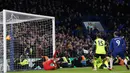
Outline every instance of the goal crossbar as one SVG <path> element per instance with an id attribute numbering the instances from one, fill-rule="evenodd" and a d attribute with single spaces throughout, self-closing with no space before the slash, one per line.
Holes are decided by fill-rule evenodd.
<path id="1" fill-rule="evenodd" d="M 39 17 L 43 18 L 54 19 L 55 17 L 43 15 L 34 14 L 21 12 L 9 10 L 4 9 L 3 11 L 12 13 L 24 15 L 31 16 Z"/>

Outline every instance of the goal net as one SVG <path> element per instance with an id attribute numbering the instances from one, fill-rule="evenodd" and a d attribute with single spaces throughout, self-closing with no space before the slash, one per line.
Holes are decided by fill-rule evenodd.
<path id="1" fill-rule="evenodd" d="M 50 58 L 52 57 L 55 50 L 55 18 L 50 16 L 45 16 L 33 14 L 19 12 L 7 10 L 3 10 L 0 14 L 0 72 L 4 71 L 2 72 L 6 73 L 8 71 L 14 71 L 26 69 L 26 70 L 31 69 L 35 64 L 33 63 L 38 62 L 40 62 L 37 60 L 40 60 L 42 56 L 47 56 Z"/>

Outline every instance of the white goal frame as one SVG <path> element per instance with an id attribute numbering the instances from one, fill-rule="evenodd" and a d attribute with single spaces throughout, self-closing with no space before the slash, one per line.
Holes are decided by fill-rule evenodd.
<path id="1" fill-rule="evenodd" d="M 2 11 L 3 15 L 3 23 L 2 21 L 3 29 L 3 72 L 6 73 L 7 73 L 7 51 L 6 38 L 6 25 L 10 23 L 7 23 L 6 20 L 6 12 L 14 13 L 24 15 L 31 16 L 33 16 L 36 17 L 34 16 L 42 18 L 52 19 L 52 37 L 53 43 L 52 41 L 53 45 L 53 55 L 55 51 L 55 17 L 49 16 L 40 15 L 28 13 L 18 12 L 17 11 L 5 10 L 5 9 Z M 25 21 L 24 19 L 23 21 L 17 22 L 11 22 L 14 23 L 19 23 L 23 22 L 32 21 L 32 20 L 27 20 Z M 32 19 L 34 20 L 36 19 Z"/>

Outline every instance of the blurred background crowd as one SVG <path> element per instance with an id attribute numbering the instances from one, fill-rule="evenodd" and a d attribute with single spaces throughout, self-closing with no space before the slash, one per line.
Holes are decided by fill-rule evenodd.
<path id="1" fill-rule="evenodd" d="M 86 28 L 88 29 L 84 30 L 83 21 L 100 21 L 100 22 L 105 30 L 103 33 L 103 37 L 107 42 L 107 46 L 110 41 L 110 40 L 113 36 L 113 31 L 118 30 L 125 39 L 126 40 L 127 48 L 128 53 L 130 53 L 130 48 L 129 50 L 130 44 L 130 37 L 129 39 L 130 34 L 130 30 L 128 25 L 130 24 L 130 10 L 129 12 L 130 5 L 130 1 L 128 0 L 1 0 L 0 3 L 0 10 L 5 9 L 13 10 L 30 13 L 45 15 L 54 16 L 56 19 L 56 48 L 59 52 L 59 56 L 61 56 L 66 55 L 70 57 L 74 57 L 78 55 L 87 54 L 91 53 L 91 52 L 93 41 L 95 38 L 95 36 L 96 32 L 100 32 L 97 30 L 99 29 L 95 27 L 94 31 L 90 28 Z"/>
<path id="2" fill-rule="evenodd" d="M 52 51 L 52 21 L 50 20 L 36 20 L 34 21 L 26 22 L 18 24 L 7 25 L 8 32 L 7 35 L 8 33 L 11 37 L 11 40 L 10 40 L 6 42 L 10 45 L 7 46 L 8 50 L 8 51 L 12 51 L 11 48 L 13 45 L 14 49 L 14 52 L 15 56 L 13 57 L 17 58 L 15 57 L 19 58 L 21 54 L 22 55 L 29 55 L 29 56 L 34 58 L 37 57 L 41 57 L 43 55 L 48 55 L 50 58 L 49 54 L 50 56 L 53 52 Z M 12 40 L 13 40 L 13 44 L 12 44 Z M 9 53 L 8 53 L 9 55 L 11 54 Z"/>

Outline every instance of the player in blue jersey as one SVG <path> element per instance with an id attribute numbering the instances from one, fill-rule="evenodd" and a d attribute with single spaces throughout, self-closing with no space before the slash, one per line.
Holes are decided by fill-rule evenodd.
<path id="1" fill-rule="evenodd" d="M 120 33 L 117 31 L 114 32 L 114 38 L 110 41 L 109 52 L 110 56 L 111 54 L 110 62 L 110 66 L 109 70 L 112 70 L 113 66 L 113 59 L 114 59 L 119 56 L 120 57 L 124 60 L 124 63 L 127 69 L 129 70 L 130 68 L 128 67 L 127 60 L 125 59 L 126 45 L 125 41 L 121 36 L 120 38 Z"/>

